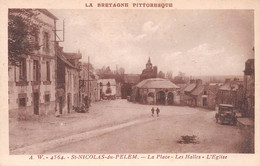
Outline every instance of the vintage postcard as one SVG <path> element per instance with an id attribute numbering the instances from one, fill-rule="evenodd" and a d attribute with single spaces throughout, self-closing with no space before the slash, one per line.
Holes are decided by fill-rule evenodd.
<path id="1" fill-rule="evenodd" d="M 256 0 L 198 1 L 200 0 L 188 1 L 173 0 L 165 1 L 99 1 L 83 0 L 61 2 L 55 1 L 4 1 L 1 10 L 1 64 L 3 69 L 1 73 L 1 141 L 0 166 L 27 164 L 31 165 L 62 164 L 67 163 L 71 165 L 102 164 L 195 165 L 255 165 L 259 164 L 259 106 L 257 102 L 259 87 L 259 38 L 260 2 Z"/>

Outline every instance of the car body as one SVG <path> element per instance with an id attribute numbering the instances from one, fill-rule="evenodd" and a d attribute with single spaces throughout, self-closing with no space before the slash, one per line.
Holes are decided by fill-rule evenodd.
<path id="1" fill-rule="evenodd" d="M 236 115 L 234 111 L 234 107 L 232 105 L 228 104 L 219 104 L 218 109 L 218 113 L 215 114 L 216 122 L 216 123 L 220 122 L 220 124 L 222 124 L 226 123 L 236 125 L 237 121 L 237 119 Z"/>
<path id="2" fill-rule="evenodd" d="M 106 100 L 115 100 L 116 98 L 116 96 L 114 95 L 107 94 L 103 96 L 103 99 Z"/>

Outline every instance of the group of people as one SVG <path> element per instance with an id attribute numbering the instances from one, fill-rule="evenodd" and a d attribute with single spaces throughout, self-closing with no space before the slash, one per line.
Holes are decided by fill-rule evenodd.
<path id="1" fill-rule="evenodd" d="M 154 116 L 154 115 L 155 110 L 158 118 L 160 111 L 161 110 L 157 107 L 156 111 L 154 108 L 155 107 L 152 107 L 151 112 L 152 112 L 152 116 Z"/>

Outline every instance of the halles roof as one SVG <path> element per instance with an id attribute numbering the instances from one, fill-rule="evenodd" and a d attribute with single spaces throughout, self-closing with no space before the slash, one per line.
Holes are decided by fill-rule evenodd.
<path id="1" fill-rule="evenodd" d="M 179 87 L 170 81 L 165 79 L 159 78 L 152 78 L 150 79 L 146 79 L 137 84 L 136 86 L 139 88 L 155 89 L 158 88 L 173 89 L 178 89 Z"/>

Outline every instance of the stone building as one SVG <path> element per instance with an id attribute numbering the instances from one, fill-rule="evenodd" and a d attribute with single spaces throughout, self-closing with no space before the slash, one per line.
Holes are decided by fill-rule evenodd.
<path id="1" fill-rule="evenodd" d="M 243 114 L 246 116 L 250 116 L 253 117 L 255 113 L 254 109 L 255 107 L 255 74 L 254 59 L 248 59 L 245 64 L 244 77 L 244 84 L 243 82 L 244 88 L 244 102 L 245 102 Z"/>
<path id="2" fill-rule="evenodd" d="M 57 19 L 53 14 L 48 11 L 44 9 L 38 9 L 37 11 L 39 14 L 36 21 L 39 25 L 39 33 L 35 34 L 35 38 L 38 43 L 39 41 L 40 49 L 35 51 L 33 55 L 23 55 L 19 62 L 19 66 L 9 66 L 8 68 L 9 80 L 8 84 L 9 100 L 9 109 L 10 117 L 16 117 L 20 119 L 26 119 L 31 117 L 38 117 L 34 115 L 47 115 L 55 113 L 55 81 L 56 83 L 55 74 L 55 67 L 56 63 L 55 58 L 55 46 L 53 41 L 55 40 L 55 35 L 53 30 L 55 29 L 55 23 Z"/>
<path id="3" fill-rule="evenodd" d="M 56 108 L 57 114 L 64 114 L 71 113 L 73 110 L 73 106 L 78 108 L 79 104 L 79 74 L 80 70 L 79 61 L 81 59 L 82 55 L 79 53 L 69 53 L 63 52 L 63 49 L 57 45 L 57 85 L 56 92 L 57 90 L 56 97 Z"/>
<path id="4" fill-rule="evenodd" d="M 151 62 L 150 58 L 149 56 L 148 62 L 146 64 L 146 68 L 143 70 L 141 75 L 140 76 L 141 81 L 145 79 L 154 78 L 158 77 L 157 76 L 157 68 L 155 65 L 154 68 Z"/>
<path id="5" fill-rule="evenodd" d="M 101 99 L 100 94 L 100 87 L 98 81 L 98 76 L 92 70 L 88 68 L 88 63 L 81 63 L 80 80 L 80 97 L 81 95 L 80 101 L 83 101 L 83 99 L 86 95 L 89 99 L 90 97 L 91 102 L 99 101 Z"/>
<path id="6" fill-rule="evenodd" d="M 188 85 L 182 90 L 183 94 L 181 94 L 182 98 L 181 96 L 182 101 L 181 102 L 183 105 L 194 106 L 194 107 L 197 106 L 197 102 L 196 98 L 193 97 L 199 94 L 196 94 L 199 92 L 201 88 L 199 90 L 198 88 L 202 86 L 202 80 L 198 79 L 196 80 L 192 79 Z M 198 89 L 197 90 L 197 91 L 194 90 Z"/>
<path id="7" fill-rule="evenodd" d="M 165 79 L 159 78 L 152 78 L 150 79 L 146 79 L 138 83 L 135 87 L 133 91 L 132 98 L 134 98 L 134 101 L 137 102 L 144 104 L 153 104 L 172 105 L 179 105 L 180 103 L 180 96 L 177 91 L 179 87 L 170 81 Z"/>
<path id="8" fill-rule="evenodd" d="M 235 80 L 227 79 L 226 79 L 224 84 L 219 88 L 216 99 L 217 104 L 230 104 L 237 108 L 239 107 L 238 98 L 238 93 L 239 89 L 243 83 L 244 82 L 240 81 L 236 78 L 233 79 Z"/>
<path id="9" fill-rule="evenodd" d="M 211 85 L 207 84 L 205 85 L 201 85 L 194 89 L 194 90 L 191 94 L 192 97 L 194 101 L 196 107 L 201 107 L 211 109 L 215 109 L 216 105 L 216 97 L 218 90 L 219 86 L 217 85 Z"/>

